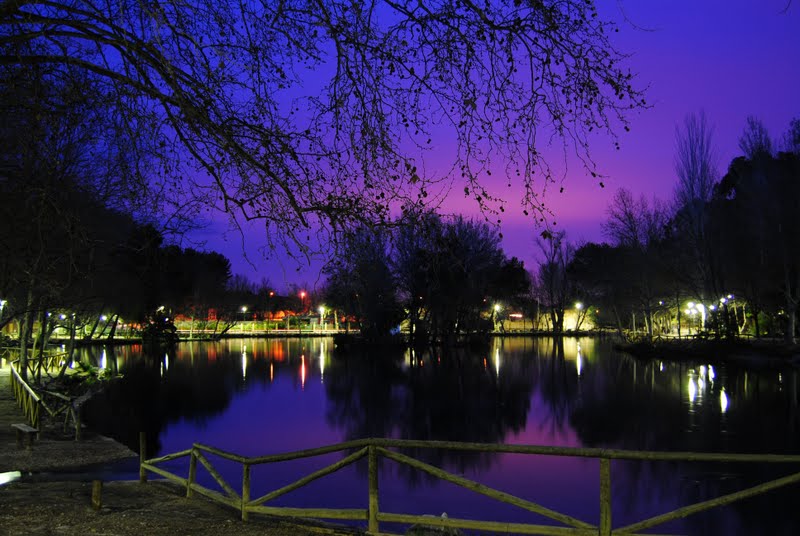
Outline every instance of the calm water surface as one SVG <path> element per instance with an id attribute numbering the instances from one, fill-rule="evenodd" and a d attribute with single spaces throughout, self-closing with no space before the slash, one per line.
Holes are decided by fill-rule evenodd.
<path id="1" fill-rule="evenodd" d="M 246 456 L 277 453 L 369 437 L 661 450 L 766 453 L 800 453 L 797 371 L 790 368 L 780 370 L 703 361 L 682 363 L 668 359 L 641 362 L 613 351 L 609 342 L 590 338 L 564 339 L 496 338 L 490 349 L 479 353 L 462 350 L 440 353 L 383 352 L 369 356 L 337 354 L 330 339 L 228 340 L 216 343 L 185 343 L 164 355 L 144 357 L 139 348 L 88 349 L 82 358 L 123 376 L 111 390 L 93 401 L 87 413 L 105 433 L 137 449 L 139 429 L 149 434 L 148 455 L 154 456 L 188 449 L 194 441 Z M 471 479 L 596 524 L 599 517 L 599 469 L 597 460 L 525 455 L 416 451 L 413 456 Z M 797 466 L 622 462 L 612 462 L 613 526 L 619 526 L 800 470 Z M 380 510 L 518 522 L 547 523 L 535 515 L 488 499 L 385 459 L 380 471 Z M 654 532 L 700 534 L 795 534 L 800 531 L 799 494 L 797 486 L 658 527 Z M 275 501 L 277 505 L 358 508 L 367 506 L 366 460 Z M 335 454 L 253 469 L 253 498 L 344 457 Z M 241 466 L 214 460 L 229 482 L 238 488 Z M 187 474 L 186 458 L 170 467 L 177 472 Z M 198 470 L 200 482 L 213 488 L 210 477 Z"/>

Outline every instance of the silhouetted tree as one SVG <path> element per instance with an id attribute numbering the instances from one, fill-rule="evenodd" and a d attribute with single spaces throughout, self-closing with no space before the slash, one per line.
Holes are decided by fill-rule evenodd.
<path id="1" fill-rule="evenodd" d="M 526 187 L 522 203 L 530 213 L 543 209 L 538 194 L 552 172 L 536 140 L 556 138 L 580 156 L 586 167 L 595 172 L 587 151 L 590 132 L 627 128 L 627 115 L 646 104 L 622 55 L 611 44 L 614 26 L 599 16 L 592 0 L 567 0 L 560 2 L 371 1 L 355 3 L 341 0 L 282 2 L 100 0 L 89 3 L 33 0 L 0 4 L 0 54 L 5 65 L 79 70 L 83 79 L 94 81 L 114 97 L 107 121 L 119 121 L 130 155 L 156 154 L 159 173 L 147 174 L 154 191 L 168 193 L 186 215 L 185 203 L 193 201 L 215 206 L 242 220 L 263 219 L 272 245 L 296 242 L 309 248 L 308 228 L 316 220 L 334 232 L 349 224 L 386 221 L 391 206 L 422 204 L 435 177 L 424 174 L 423 156 L 441 140 L 455 140 L 452 175 L 481 206 L 498 206 L 485 190 L 485 175 L 498 162 L 507 167 L 507 176 Z"/>
<path id="2" fill-rule="evenodd" d="M 626 189 L 619 189 L 607 210 L 608 219 L 603 225 L 604 232 L 624 251 L 625 261 L 620 267 L 624 267 L 630 288 L 637 300 L 644 317 L 648 337 L 653 337 L 653 309 L 657 304 L 659 296 L 665 295 L 665 269 L 660 247 L 667 227 L 667 212 L 663 204 L 656 200 L 650 203 L 642 196 L 638 201 Z"/>

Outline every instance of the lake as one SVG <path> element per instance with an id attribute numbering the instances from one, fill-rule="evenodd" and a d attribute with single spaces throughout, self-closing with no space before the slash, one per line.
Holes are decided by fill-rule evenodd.
<path id="1" fill-rule="evenodd" d="M 719 362 L 714 360 L 683 362 L 668 359 L 639 361 L 612 349 L 611 341 L 594 338 L 564 339 L 512 337 L 494 339 L 489 349 L 422 352 L 386 350 L 364 355 L 336 353 L 331 338 L 231 339 L 219 342 L 183 343 L 163 355 L 144 357 L 140 347 L 85 348 L 82 359 L 122 376 L 111 389 L 91 402 L 86 414 L 96 428 L 138 450 L 138 431 L 147 432 L 149 457 L 185 450 L 196 442 L 246 456 L 273 454 L 368 437 L 673 451 L 764 453 L 800 453 L 797 371 Z M 599 520 L 599 467 L 598 460 L 547 456 L 415 450 L 411 454 L 423 461 L 594 524 Z M 800 470 L 797 466 L 757 464 L 612 461 L 613 526 L 620 526 L 688 504 L 735 491 Z M 379 473 L 381 510 L 516 522 L 545 523 L 544 519 L 384 459 Z M 800 523 L 797 506 L 800 495 L 797 485 L 652 529 L 658 533 L 711 534 L 796 534 Z M 305 507 L 365 508 L 367 504 L 367 460 L 362 461 L 277 500 L 274 504 Z M 344 453 L 253 469 L 253 498 L 343 458 Z M 241 467 L 222 463 L 219 468 L 235 488 L 241 480 Z M 114 468 L 117 477 L 134 477 L 131 466 Z M 199 469 L 200 482 L 211 487 L 211 479 Z M 186 475 L 185 458 L 174 470 Z"/>

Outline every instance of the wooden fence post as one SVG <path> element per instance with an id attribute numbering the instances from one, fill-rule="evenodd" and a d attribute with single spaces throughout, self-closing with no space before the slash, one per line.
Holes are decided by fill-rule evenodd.
<path id="1" fill-rule="evenodd" d="M 187 481 L 186 498 L 191 498 L 193 494 L 192 486 L 196 479 L 197 461 L 196 450 L 193 446 L 190 456 L 189 473 Z"/>
<path id="2" fill-rule="evenodd" d="M 144 462 L 146 461 L 146 436 L 145 432 L 140 432 L 139 437 L 140 459 L 140 465 L 139 478 L 141 483 L 143 484 L 147 482 L 147 475 L 146 470 L 144 466 Z"/>
<path id="3" fill-rule="evenodd" d="M 612 531 L 611 487 L 610 480 L 610 459 L 606 458 L 600 458 L 600 515 L 599 536 L 610 536 Z"/>
<path id="4" fill-rule="evenodd" d="M 93 480 L 92 485 L 92 495 L 91 500 L 93 509 L 98 510 L 102 507 L 102 480 Z"/>
<path id="5" fill-rule="evenodd" d="M 249 463 L 244 463 L 243 466 L 242 494 L 241 499 L 241 517 L 242 521 L 248 521 L 249 515 L 248 511 L 246 509 L 250 500 L 250 485 L 251 469 Z"/>
<path id="6" fill-rule="evenodd" d="M 377 451 L 375 445 L 369 445 L 368 450 L 368 476 L 369 498 L 368 523 L 368 533 L 377 534 L 379 530 L 379 525 L 377 517 L 379 509 L 378 492 L 378 468 Z"/>

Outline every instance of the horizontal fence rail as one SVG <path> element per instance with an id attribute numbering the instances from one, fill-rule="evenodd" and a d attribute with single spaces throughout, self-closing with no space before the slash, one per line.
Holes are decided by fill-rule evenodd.
<path id="1" fill-rule="evenodd" d="M 374 438 L 357 440 L 307 450 L 256 457 L 245 457 L 201 444 L 195 444 L 189 449 L 157 458 L 145 459 L 144 452 L 145 441 L 143 434 L 140 438 L 140 478 L 145 483 L 149 471 L 185 487 L 188 498 L 195 492 L 240 511 L 242 520 L 247 521 L 250 514 L 265 514 L 275 516 L 366 521 L 369 534 L 387 534 L 380 531 L 380 522 L 424 525 L 446 528 L 459 528 L 522 534 L 534 534 L 547 536 L 596 535 L 657 536 L 653 533 L 643 534 L 639 532 L 700 512 L 800 482 L 800 472 L 719 497 L 679 508 L 626 526 L 612 528 L 611 460 L 743 463 L 800 464 L 800 455 L 777 455 L 635 451 L 607 449 L 403 440 Z M 593 524 L 449 472 L 402 453 L 401 449 L 428 449 L 473 451 L 477 452 L 589 458 L 598 460 L 600 472 L 600 524 Z M 538 524 L 512 523 L 383 512 L 379 507 L 378 462 L 382 458 L 410 467 L 477 493 L 536 514 L 557 524 Z M 266 503 L 348 466 L 366 457 L 368 461 L 368 503 L 365 509 L 302 508 L 267 506 Z M 255 499 L 251 499 L 251 470 L 255 466 L 319 456 L 338 452 L 345 454 L 342 459 Z M 209 460 L 209 455 L 240 464 L 242 468 L 241 487 L 235 487 L 225 479 Z M 168 471 L 157 464 L 188 457 L 188 477 L 184 478 Z M 198 461 L 223 492 L 213 490 L 197 483 Z"/>
<path id="2" fill-rule="evenodd" d="M 10 380 L 15 398 L 20 408 L 32 427 L 39 428 L 40 420 L 40 414 L 43 403 L 39 396 L 36 393 L 25 381 L 19 374 L 13 365 L 11 368 Z"/>

